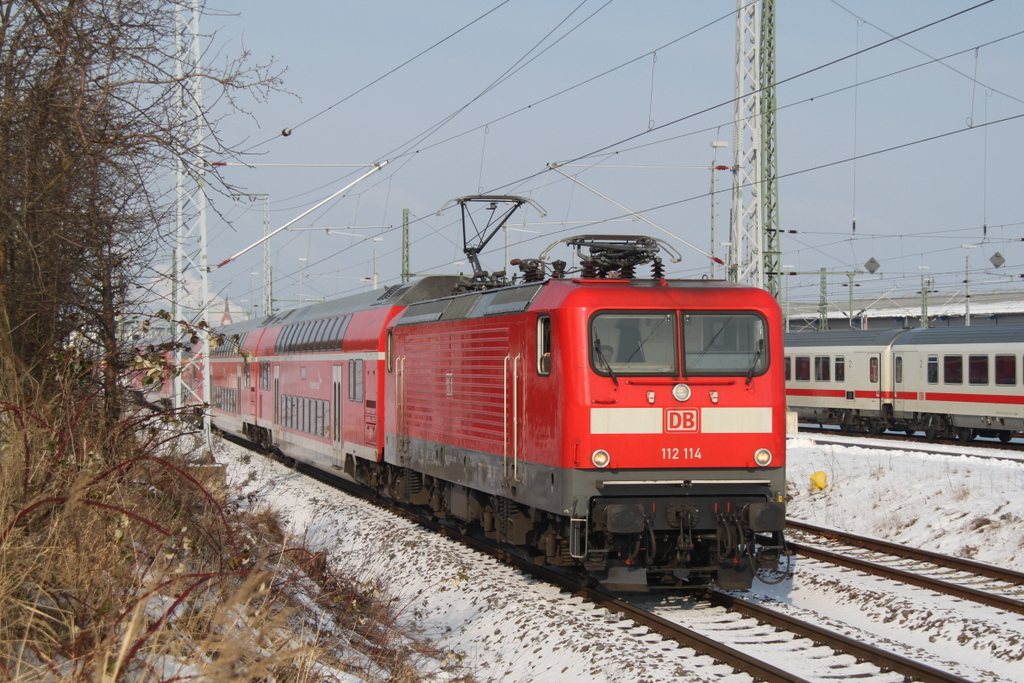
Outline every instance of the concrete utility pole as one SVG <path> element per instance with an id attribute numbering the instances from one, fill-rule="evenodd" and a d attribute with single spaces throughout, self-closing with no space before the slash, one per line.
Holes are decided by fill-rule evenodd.
<path id="1" fill-rule="evenodd" d="M 780 248 L 779 244 L 775 115 L 774 0 L 749 1 L 737 0 L 737 12 L 735 96 L 733 147 L 734 163 L 730 244 L 727 262 L 727 278 L 733 281 L 767 289 L 777 298 L 780 294 Z"/>

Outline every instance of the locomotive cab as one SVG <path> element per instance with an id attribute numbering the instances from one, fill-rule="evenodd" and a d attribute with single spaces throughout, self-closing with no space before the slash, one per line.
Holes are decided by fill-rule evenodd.
<path id="1" fill-rule="evenodd" d="M 586 352 L 567 366 L 578 369 L 585 389 L 567 415 L 572 452 L 574 517 L 569 532 L 574 555 L 606 586 L 615 590 L 646 590 L 649 585 L 701 584 L 714 581 L 724 588 L 749 588 L 758 568 L 776 568 L 783 552 L 785 433 L 777 307 L 769 295 L 726 283 L 632 281 L 627 288 L 604 281 L 578 281 L 579 288 L 562 306 L 563 312 L 576 311 L 578 318 L 567 326 L 578 343 L 566 345 Z"/>
<path id="2" fill-rule="evenodd" d="M 538 277 L 540 260 L 530 262 L 526 282 L 492 287 L 484 282 L 449 297 L 413 303 L 388 324 L 383 387 L 386 407 L 382 481 L 387 495 L 432 509 L 433 513 L 520 549 L 538 562 L 583 570 L 611 590 L 640 590 L 717 582 L 725 588 L 748 588 L 758 570 L 776 568 L 783 553 L 785 445 L 785 419 L 780 308 L 768 292 L 724 282 L 665 280 L 656 261 L 652 279 L 633 278 L 631 258 L 648 258 L 656 251 L 650 238 L 583 239 L 592 248 L 580 278 Z"/>

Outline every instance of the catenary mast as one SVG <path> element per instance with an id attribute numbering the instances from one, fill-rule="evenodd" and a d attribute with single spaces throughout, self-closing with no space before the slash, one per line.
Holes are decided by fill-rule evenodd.
<path id="1" fill-rule="evenodd" d="M 205 141 L 199 24 L 201 9 L 198 0 L 187 0 L 176 6 L 176 76 L 179 84 L 176 99 L 178 133 L 186 141 L 177 154 L 176 193 L 177 236 L 172 289 L 172 312 L 174 341 L 181 341 L 187 332 L 175 321 L 186 319 L 193 323 L 205 320 L 209 313 L 209 270 L 207 260 L 205 165 Z M 181 409 L 190 398 L 200 403 L 211 401 L 211 387 L 209 367 L 209 338 L 204 328 L 197 329 L 201 347 L 195 372 L 178 372 L 174 378 L 174 407 Z M 206 446 L 210 447 L 210 422 L 208 414 L 202 423 Z M 175 351 L 175 367 L 182 370 L 185 357 L 180 348 Z M 187 300 L 194 309 L 186 311 L 183 303 Z"/>
<path id="2" fill-rule="evenodd" d="M 727 272 L 728 280 L 767 289 L 778 298 L 780 292 L 777 175 L 775 117 L 774 0 L 748 2 L 737 0 L 736 56 L 733 150 L 733 185 Z"/>

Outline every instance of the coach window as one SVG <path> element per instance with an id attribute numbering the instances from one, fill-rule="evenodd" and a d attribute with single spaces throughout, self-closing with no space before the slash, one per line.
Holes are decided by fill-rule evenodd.
<path id="1" fill-rule="evenodd" d="M 286 353 L 291 353 L 294 349 L 294 341 L 299 328 L 299 324 L 292 324 L 285 328 L 284 335 L 285 339 L 282 351 Z"/>
<path id="2" fill-rule="evenodd" d="M 836 382 L 845 382 L 845 359 L 842 355 L 835 358 L 835 367 L 834 378 Z"/>
<path id="3" fill-rule="evenodd" d="M 342 344 L 342 340 L 346 317 L 345 316 L 341 316 L 334 319 L 334 323 L 331 329 L 328 350 L 341 350 Z"/>
<path id="4" fill-rule="evenodd" d="M 988 385 L 989 381 L 989 359 L 987 355 L 970 355 L 968 363 L 968 369 L 969 383 L 972 385 Z"/>
<path id="5" fill-rule="evenodd" d="M 301 328 L 301 323 L 295 323 L 286 328 L 286 338 L 284 352 L 291 353 L 295 351 L 296 339 Z"/>
<path id="6" fill-rule="evenodd" d="M 286 352 L 291 353 L 295 353 L 300 333 L 303 328 L 304 323 L 294 323 L 290 328 L 286 345 Z"/>
<path id="7" fill-rule="evenodd" d="M 796 381 L 810 381 L 810 357 L 796 357 L 795 364 L 795 377 Z"/>
<path id="8" fill-rule="evenodd" d="M 536 341 L 537 349 L 537 371 L 539 375 L 546 376 L 550 374 L 551 370 L 551 323 L 549 315 L 542 315 L 537 317 Z"/>
<path id="9" fill-rule="evenodd" d="M 961 355 L 948 355 L 943 357 L 943 382 L 947 384 L 962 384 L 963 374 L 963 360 Z"/>
<path id="10" fill-rule="evenodd" d="M 894 368 L 895 382 L 900 385 L 903 381 L 903 357 L 896 357 L 894 363 Z"/>
<path id="11" fill-rule="evenodd" d="M 312 344 L 316 330 L 321 321 L 312 321 L 305 323 L 306 328 L 298 349 L 300 351 L 307 351 L 312 348 Z"/>
<path id="12" fill-rule="evenodd" d="M 322 346 L 322 350 L 335 350 L 337 347 L 337 332 L 341 323 L 341 317 L 334 317 L 329 319 L 329 322 L 324 334 L 324 342 Z"/>
<path id="13" fill-rule="evenodd" d="M 294 350 L 301 351 L 309 351 L 309 342 L 313 337 L 313 333 L 316 327 L 316 321 L 309 321 L 302 324 L 302 337 L 299 341 L 299 347 Z"/>
<path id="14" fill-rule="evenodd" d="M 830 381 L 830 375 L 829 371 L 830 359 L 828 356 L 817 356 L 815 359 L 815 381 Z"/>
<path id="15" fill-rule="evenodd" d="M 314 346 L 314 342 L 317 330 L 321 321 L 310 321 L 305 335 L 304 336 L 299 349 L 301 351 L 310 351 Z"/>
<path id="16" fill-rule="evenodd" d="M 314 324 L 313 332 L 311 334 L 309 342 L 307 345 L 307 350 L 316 351 L 321 350 L 321 344 L 324 338 L 324 334 L 328 319 L 321 319 Z"/>
<path id="17" fill-rule="evenodd" d="M 286 351 L 286 342 L 289 328 L 286 326 L 282 327 L 275 342 L 275 346 L 274 350 L 277 355 Z"/>
<path id="18" fill-rule="evenodd" d="M 928 356 L 927 377 L 928 384 L 938 384 L 938 357 L 934 355 Z"/>
<path id="19" fill-rule="evenodd" d="M 1016 357 L 1012 355 L 996 355 L 994 364 L 995 370 L 995 384 L 1001 386 L 1012 386 L 1016 385 Z"/>
<path id="20" fill-rule="evenodd" d="M 313 337 L 313 344 L 310 350 L 317 351 L 327 351 L 327 344 L 328 334 L 331 330 L 331 327 L 334 322 L 334 318 L 329 317 L 325 317 L 316 328 L 316 333 Z"/>
<path id="21" fill-rule="evenodd" d="M 784 373 L 785 381 L 791 381 L 791 356 L 784 356 Z"/>
<path id="22" fill-rule="evenodd" d="M 873 384 L 878 383 L 879 379 L 879 360 L 876 356 L 869 359 L 869 382 Z"/>
<path id="23" fill-rule="evenodd" d="M 349 361 L 349 401 L 356 402 L 362 403 L 363 399 L 363 381 L 364 361 L 361 359 Z"/>

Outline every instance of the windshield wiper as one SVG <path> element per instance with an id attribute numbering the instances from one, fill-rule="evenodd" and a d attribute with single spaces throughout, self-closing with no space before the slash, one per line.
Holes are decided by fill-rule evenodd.
<path id="1" fill-rule="evenodd" d="M 757 365 L 764 348 L 764 339 L 758 339 L 758 347 L 753 359 L 746 378 L 746 384 L 749 385 L 752 381 L 755 369 Z"/>
<path id="2" fill-rule="evenodd" d="M 607 359 L 601 347 L 600 340 L 595 338 L 594 350 L 596 351 L 598 356 L 604 364 L 608 371 L 609 375 L 613 381 L 616 388 L 618 388 L 619 384 L 618 380 L 608 358 Z"/>

